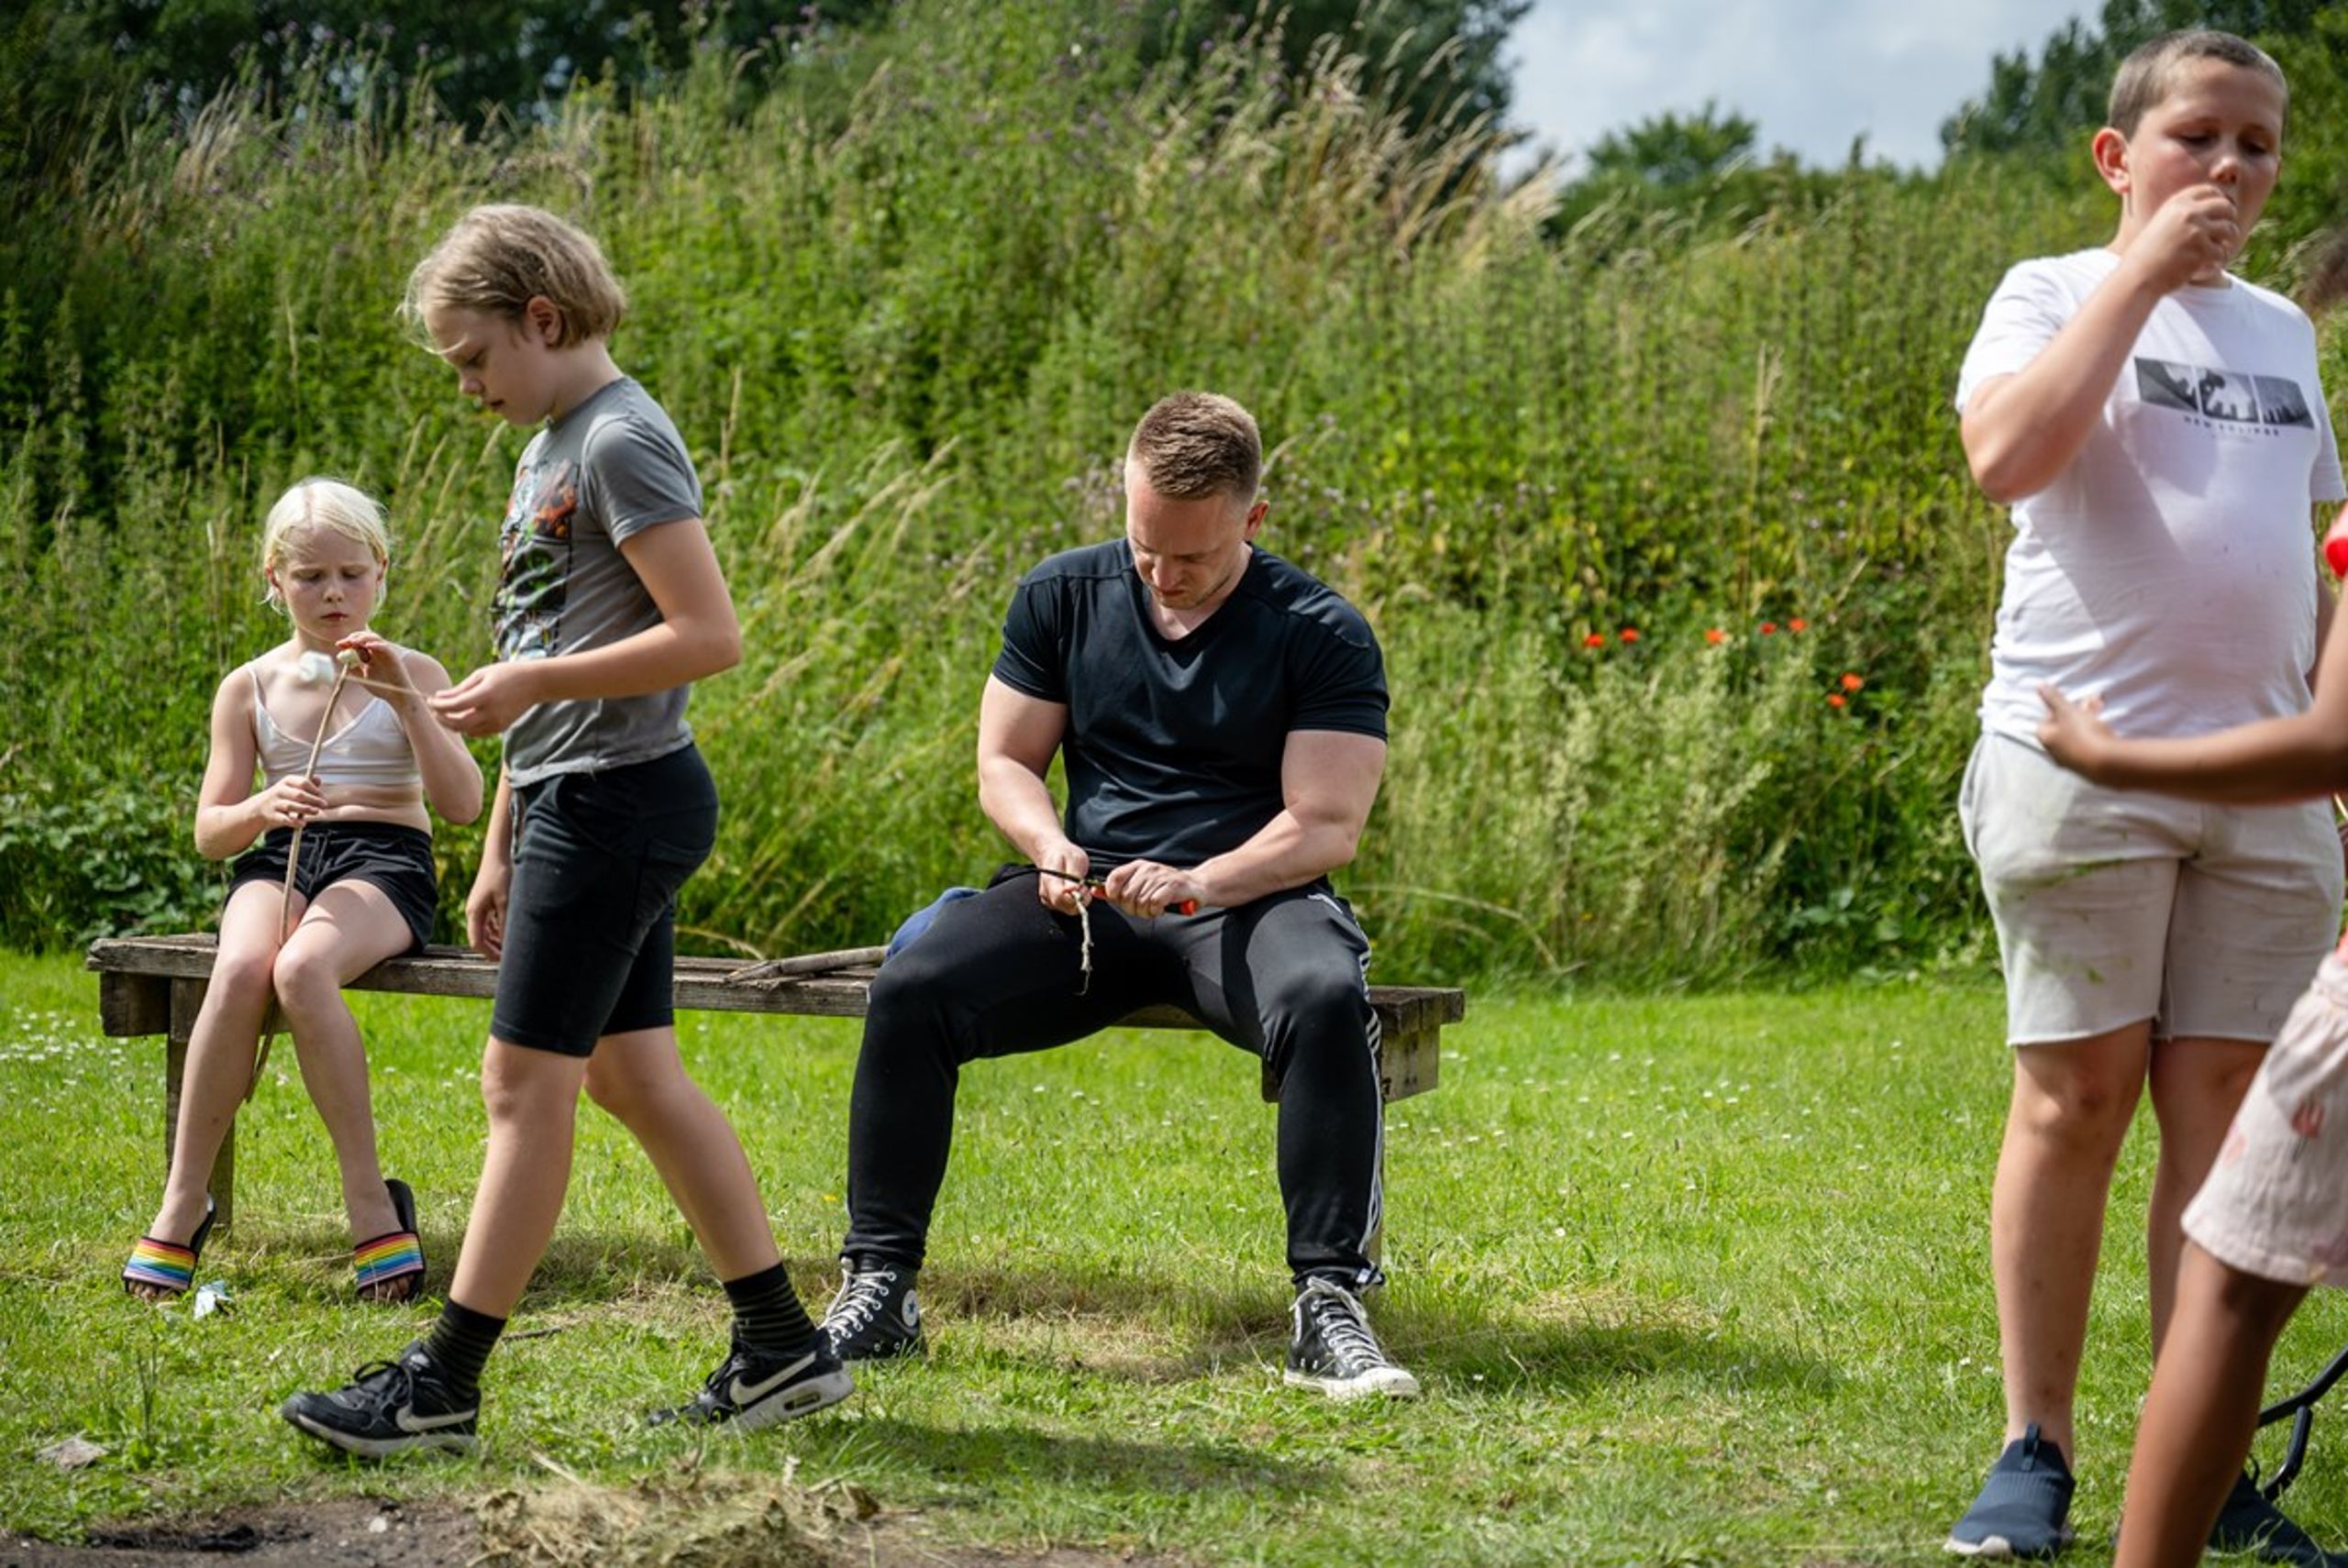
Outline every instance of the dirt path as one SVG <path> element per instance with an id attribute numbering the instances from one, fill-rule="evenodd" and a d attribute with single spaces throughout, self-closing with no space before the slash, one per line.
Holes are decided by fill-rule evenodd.
<path id="1" fill-rule="evenodd" d="M 470 1562 L 480 1551 L 480 1530 L 470 1510 L 444 1504 L 416 1505 L 342 1500 L 211 1516 L 197 1519 L 165 1519 L 91 1529 L 89 1544 L 66 1546 L 11 1537 L 0 1541 L 0 1568 L 144 1568 L 147 1564 L 224 1568 L 231 1563 L 257 1568 L 333 1563 L 347 1568 L 414 1568 Z"/>
<path id="2" fill-rule="evenodd" d="M 68 1545 L 0 1536 L 0 1568 L 539 1568 L 574 1561 L 559 1541 L 543 1553 L 525 1543 L 485 1551 L 482 1525 L 470 1508 L 443 1502 L 422 1504 L 347 1499 L 93 1528 L 86 1544 Z M 926 1538 L 916 1518 L 886 1518 L 845 1527 L 828 1541 L 781 1539 L 771 1562 L 865 1568 L 1178 1568 L 1174 1561 L 1059 1548 L 1041 1554 L 996 1552 L 942 1547 Z M 605 1540 L 593 1549 L 593 1562 L 610 1568 L 659 1560 L 662 1551 L 630 1552 L 623 1541 Z"/>

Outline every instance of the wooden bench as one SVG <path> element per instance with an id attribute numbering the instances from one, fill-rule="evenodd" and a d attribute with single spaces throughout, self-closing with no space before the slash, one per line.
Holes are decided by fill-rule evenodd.
<path id="1" fill-rule="evenodd" d="M 109 1037 L 165 1036 L 163 1152 L 169 1164 L 191 1031 L 205 995 L 215 956 L 216 937 L 201 933 L 99 940 L 89 948 L 85 966 L 98 973 L 102 1031 Z M 862 1017 L 870 983 L 884 950 L 875 947 L 748 964 L 737 959 L 680 957 L 675 964 L 674 999 L 679 1010 L 828 1017 Z M 1428 1091 L 1438 1082 L 1441 1028 L 1465 1017 L 1465 992 L 1450 988 L 1372 987 L 1370 995 L 1381 1026 L 1380 1086 L 1383 1099 L 1393 1101 Z M 496 964 L 471 949 L 437 945 L 414 957 L 389 960 L 354 979 L 349 989 L 485 999 L 495 994 Z M 233 1221 L 234 1128 L 216 1161 L 210 1185 L 221 1227 Z M 1199 1020 L 1177 1007 L 1154 1007 L 1123 1019 L 1121 1027 L 1200 1029 Z M 1261 1086 L 1265 1100 L 1277 1101 L 1279 1086 L 1267 1066 Z"/>

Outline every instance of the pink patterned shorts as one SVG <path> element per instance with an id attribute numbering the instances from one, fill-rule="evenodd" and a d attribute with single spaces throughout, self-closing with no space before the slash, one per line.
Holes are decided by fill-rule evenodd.
<path id="1" fill-rule="evenodd" d="M 2210 1174 L 2183 1218 L 2187 1234 L 2219 1260 L 2245 1273 L 2287 1284 L 2348 1286 L 2348 962 L 2338 953 L 2325 959 L 2313 983 L 2295 1006 L 2247 1093 Z"/>

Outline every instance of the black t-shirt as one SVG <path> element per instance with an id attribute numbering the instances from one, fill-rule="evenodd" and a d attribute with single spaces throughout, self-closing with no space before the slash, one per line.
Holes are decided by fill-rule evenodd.
<path id="1" fill-rule="evenodd" d="M 1333 591 L 1296 567 L 1258 548 L 1225 602 L 1185 638 L 1169 640 L 1156 626 L 1127 542 L 1122 539 L 1054 555 L 1024 576 L 1010 605 L 994 676 L 1017 691 L 1070 710 L 1062 748 L 1068 783 L 1067 832 L 1101 870 L 1135 857 L 1189 867 L 1246 841 L 1283 809 L 1279 766 L 1288 734 L 1301 730 L 1346 732 L 1385 738 L 1388 699 L 1379 648 L 1364 617 Z"/>

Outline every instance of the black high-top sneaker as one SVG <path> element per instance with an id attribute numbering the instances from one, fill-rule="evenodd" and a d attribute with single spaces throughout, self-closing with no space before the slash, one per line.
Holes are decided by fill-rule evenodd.
<path id="1" fill-rule="evenodd" d="M 1415 1376 L 1388 1357 L 1368 1326 L 1363 1304 L 1352 1292 L 1327 1279 L 1308 1277 L 1291 1309 L 1293 1331 L 1283 1381 L 1290 1385 L 1317 1388 L 1339 1399 L 1375 1395 L 1414 1398 L 1421 1391 Z"/>
<path id="2" fill-rule="evenodd" d="M 847 1363 L 918 1353 L 922 1348 L 922 1318 L 912 1268 L 876 1257 L 843 1258 L 843 1279 L 819 1327 L 839 1362 Z"/>

